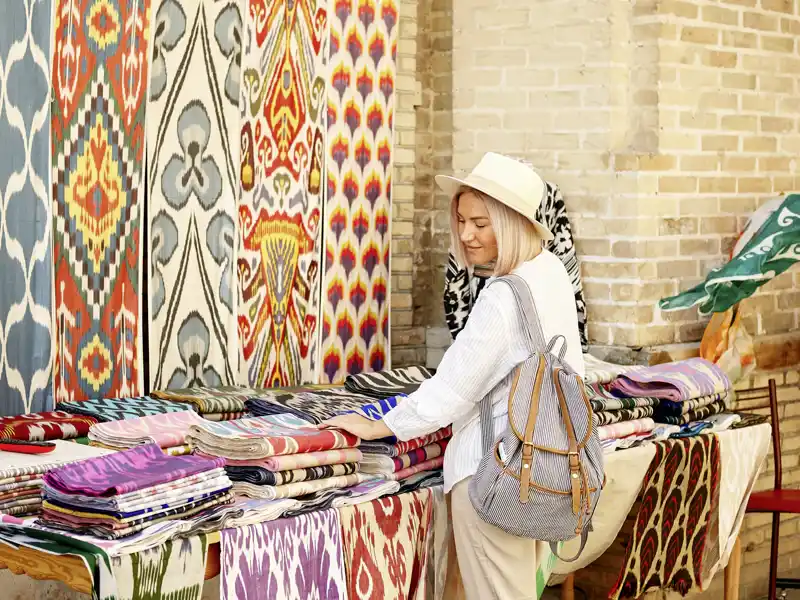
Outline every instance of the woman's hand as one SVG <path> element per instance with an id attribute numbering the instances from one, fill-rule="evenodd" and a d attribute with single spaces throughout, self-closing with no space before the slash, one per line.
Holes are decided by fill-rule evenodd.
<path id="1" fill-rule="evenodd" d="M 324 421 L 319 427 L 320 429 L 335 428 L 344 430 L 364 440 L 373 440 L 395 435 L 392 431 L 385 425 L 383 421 L 374 421 L 354 413 L 338 416 Z"/>

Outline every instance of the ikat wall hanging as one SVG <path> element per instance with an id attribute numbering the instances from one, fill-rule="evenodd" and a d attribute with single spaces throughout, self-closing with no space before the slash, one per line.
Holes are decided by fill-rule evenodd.
<path id="1" fill-rule="evenodd" d="M 150 0 L 55 0 L 51 119 L 52 137 L 52 188 L 54 243 L 55 347 L 54 377 L 56 401 L 136 395 L 141 388 L 140 257 L 140 218 L 145 137 L 145 116 L 148 67 Z"/>
<path id="2" fill-rule="evenodd" d="M 239 115 L 242 15 L 243 0 L 155 0 L 154 36 L 151 61 L 147 132 L 149 249 L 149 370 L 152 389 L 229 385 L 236 383 L 238 372 L 238 346 L 236 324 L 235 260 L 239 154 Z"/>
<path id="3" fill-rule="evenodd" d="M 326 196 L 323 214 L 324 279 L 322 289 L 322 334 L 320 376 L 322 382 L 341 382 L 347 374 L 386 368 L 389 363 L 389 268 L 393 127 L 396 68 L 398 10 L 394 0 L 333 0 L 330 18 L 330 64 L 327 89 Z"/>

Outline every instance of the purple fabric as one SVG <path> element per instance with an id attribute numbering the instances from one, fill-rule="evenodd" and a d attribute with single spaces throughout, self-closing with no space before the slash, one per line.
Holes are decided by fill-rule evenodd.
<path id="1" fill-rule="evenodd" d="M 98 457 L 63 466 L 46 473 L 44 477 L 45 485 L 67 494 L 74 493 L 90 496 L 110 496 L 119 495 L 165 483 L 224 466 L 225 460 L 218 458 L 212 459 L 192 455 L 170 456 L 165 454 L 157 444 L 149 444 L 125 451 Z"/>
<path id="2" fill-rule="evenodd" d="M 221 531 L 221 596 L 241 600 L 267 600 L 275 598 L 323 598 L 329 600 L 348 599 L 339 515 L 334 509 L 285 519 Z"/>
<path id="3" fill-rule="evenodd" d="M 622 374 L 608 387 L 616 394 L 618 393 L 626 397 L 651 397 L 680 402 L 712 394 L 721 394 L 731 388 L 731 383 L 726 374 L 717 366 L 702 358 L 691 359 L 634 370 Z"/>

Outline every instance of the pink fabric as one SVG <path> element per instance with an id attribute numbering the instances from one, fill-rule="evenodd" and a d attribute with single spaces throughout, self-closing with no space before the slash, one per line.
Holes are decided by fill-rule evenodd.
<path id="1" fill-rule="evenodd" d="M 203 418 L 193 411 L 183 411 L 174 413 L 160 414 L 125 420 L 99 423 L 91 427 L 89 434 L 91 439 L 107 444 L 130 446 L 149 443 L 156 443 L 162 448 L 167 448 L 184 445 L 190 426 L 204 423 Z"/>
<path id="2" fill-rule="evenodd" d="M 431 459 L 396 472 L 387 479 L 399 481 L 421 472 L 434 470 L 442 468 L 444 460 L 444 456 L 439 456 L 439 457 Z"/>
<path id="3" fill-rule="evenodd" d="M 656 426 L 653 418 L 643 418 L 630 421 L 621 422 L 609 425 L 601 426 L 597 428 L 599 440 L 601 441 L 609 439 L 617 439 L 636 434 L 644 433 L 652 431 Z"/>

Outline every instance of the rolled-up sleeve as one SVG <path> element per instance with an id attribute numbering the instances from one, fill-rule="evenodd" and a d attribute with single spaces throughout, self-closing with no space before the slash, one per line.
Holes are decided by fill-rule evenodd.
<path id="1" fill-rule="evenodd" d="M 450 424 L 464 416 L 519 364 L 527 358 L 529 352 L 525 334 L 518 325 L 516 302 L 510 289 L 505 285 L 491 285 L 480 295 L 469 317 L 465 327 L 445 354 L 434 376 L 422 383 L 419 388 L 384 417 L 385 425 L 402 441 L 426 435 Z"/>

